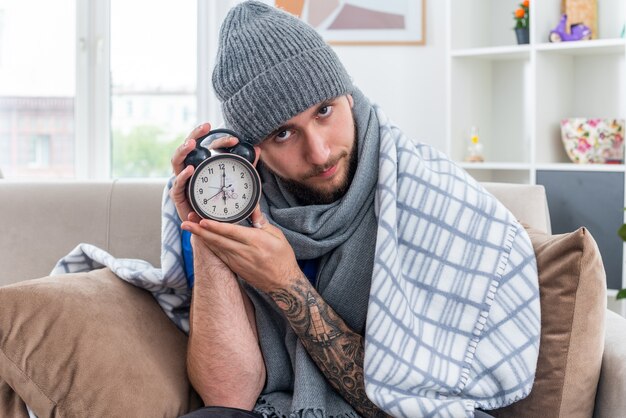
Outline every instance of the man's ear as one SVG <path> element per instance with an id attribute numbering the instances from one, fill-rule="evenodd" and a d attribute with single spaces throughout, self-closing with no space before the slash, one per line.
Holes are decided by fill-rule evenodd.
<path id="1" fill-rule="evenodd" d="M 253 146 L 253 147 L 255 151 L 255 160 L 253 164 L 256 167 L 261 155 L 261 150 L 260 146 L 257 145 Z"/>
<path id="2" fill-rule="evenodd" d="M 349 94 L 345 97 L 347 97 L 350 107 L 351 108 L 353 108 L 354 103 L 353 98 L 351 94 Z"/>

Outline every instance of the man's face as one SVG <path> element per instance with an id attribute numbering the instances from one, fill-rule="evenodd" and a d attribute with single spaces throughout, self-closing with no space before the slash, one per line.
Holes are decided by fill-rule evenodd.
<path id="1" fill-rule="evenodd" d="M 266 138 L 259 146 L 261 153 L 260 159 L 267 168 L 280 178 L 303 204 L 327 204 L 341 198 L 347 190 L 354 175 L 357 162 L 356 130 L 352 113 L 353 98 L 348 95 L 326 101 L 311 107 L 290 119 Z"/>

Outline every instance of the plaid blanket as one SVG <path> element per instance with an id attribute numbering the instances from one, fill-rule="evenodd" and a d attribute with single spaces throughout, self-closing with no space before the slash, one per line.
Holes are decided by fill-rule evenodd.
<path id="1" fill-rule="evenodd" d="M 365 378 L 367 395 L 380 407 L 395 417 L 471 417 L 475 408 L 494 409 L 507 405 L 528 395 L 532 387 L 539 347 L 540 323 L 538 280 L 534 252 L 527 234 L 508 210 L 467 174 L 441 153 L 429 146 L 412 142 L 377 108 L 381 131 L 377 196 L 378 233 L 368 312 L 365 357 Z"/>

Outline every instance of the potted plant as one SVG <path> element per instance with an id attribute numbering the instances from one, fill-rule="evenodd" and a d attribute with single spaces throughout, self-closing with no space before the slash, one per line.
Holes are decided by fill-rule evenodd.
<path id="1" fill-rule="evenodd" d="M 626 241 L 626 224 L 623 224 L 618 231 L 618 235 L 622 238 L 622 240 Z M 626 299 L 626 288 L 618 291 L 616 299 Z"/>
<path id="2" fill-rule="evenodd" d="M 524 0 L 519 6 L 513 13 L 515 24 L 514 28 L 516 35 L 518 44 L 529 44 L 529 0 Z"/>

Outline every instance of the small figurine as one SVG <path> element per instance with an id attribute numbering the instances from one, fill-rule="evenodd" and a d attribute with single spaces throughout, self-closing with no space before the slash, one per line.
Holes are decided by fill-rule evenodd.
<path id="1" fill-rule="evenodd" d="M 563 14 L 558 25 L 552 30 L 550 32 L 549 38 L 550 42 L 572 41 L 587 40 L 591 39 L 592 32 L 589 27 L 581 23 L 572 24 L 570 28 L 570 33 L 567 33 L 567 15 Z"/>
<path id="2" fill-rule="evenodd" d="M 468 147 L 466 159 L 467 162 L 484 162 L 483 151 L 483 145 L 479 141 L 478 127 L 472 126 L 470 130 L 470 143 Z"/>

